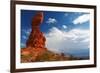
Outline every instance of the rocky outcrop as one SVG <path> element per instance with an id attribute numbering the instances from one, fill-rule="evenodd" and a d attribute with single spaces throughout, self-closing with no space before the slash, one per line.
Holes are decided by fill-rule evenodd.
<path id="1" fill-rule="evenodd" d="M 30 34 L 29 38 L 26 43 L 26 47 L 30 47 L 39 48 L 45 48 L 45 42 L 46 40 L 43 34 L 40 30 L 40 28 L 39 28 L 41 23 L 43 22 L 43 16 L 44 18 L 43 13 L 44 12 L 39 12 L 33 17 L 32 22 L 32 30 Z"/>
<path id="2" fill-rule="evenodd" d="M 35 61 L 38 56 L 42 55 L 47 49 L 45 48 L 45 41 L 46 41 L 46 38 L 44 37 L 43 32 L 40 31 L 40 26 L 42 23 L 43 22 L 43 18 L 44 16 L 43 16 L 43 12 L 37 12 L 36 15 L 33 17 L 33 19 L 32 19 L 32 30 L 26 43 L 26 48 L 23 48 L 21 49 L 21 54 L 22 56 L 31 56 L 31 58 L 30 59 L 24 60 L 24 59 L 21 59 L 24 60 L 24 63 L 25 61 Z M 23 62 L 23 61 L 22 62 Z"/>

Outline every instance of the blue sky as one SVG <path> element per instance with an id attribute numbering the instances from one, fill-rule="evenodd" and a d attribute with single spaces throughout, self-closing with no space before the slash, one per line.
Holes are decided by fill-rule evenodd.
<path id="1" fill-rule="evenodd" d="M 90 17 L 89 19 L 90 15 L 89 13 L 77 12 L 59 12 L 47 11 L 43 11 L 44 13 L 44 18 L 43 22 L 40 27 L 40 30 L 45 33 L 44 34 L 46 38 L 46 47 L 53 51 L 58 52 L 69 53 L 75 51 L 75 52 L 77 51 L 82 52 L 84 49 L 85 53 L 87 51 L 89 51 L 89 35 L 90 37 L 89 33 L 90 19 Z M 31 30 L 31 24 L 32 18 L 36 13 L 38 11 L 30 10 L 21 10 L 21 47 L 25 47 L 26 40 L 27 40 Z M 88 52 L 87 55 L 89 54 Z"/>

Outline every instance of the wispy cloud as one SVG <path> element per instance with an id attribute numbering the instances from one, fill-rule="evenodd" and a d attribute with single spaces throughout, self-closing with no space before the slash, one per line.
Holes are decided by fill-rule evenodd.
<path id="1" fill-rule="evenodd" d="M 57 23 L 57 20 L 55 18 L 47 18 L 49 19 L 45 22 L 49 24 L 53 24 Z"/>
<path id="2" fill-rule="evenodd" d="M 63 30 L 64 29 L 65 29 L 69 28 L 65 25 L 62 25 Z"/>
<path id="3" fill-rule="evenodd" d="M 80 16 L 73 21 L 74 24 L 81 24 L 85 22 L 89 21 L 90 17 L 90 14 L 84 14 Z"/>
<path id="4" fill-rule="evenodd" d="M 69 50 L 85 49 L 89 48 L 89 38 L 90 34 L 89 36 L 89 30 L 76 29 L 76 28 L 71 30 L 67 32 L 66 32 L 55 27 L 54 26 L 51 30 L 50 28 L 50 32 L 46 34 L 45 33 L 46 39 L 46 45 L 50 50 L 60 52 L 69 51 L 67 50 L 71 51 Z"/>
<path id="5" fill-rule="evenodd" d="M 22 32 L 23 32 L 27 35 L 29 35 L 31 31 L 30 27 L 29 29 L 23 29 Z"/>
<path id="6" fill-rule="evenodd" d="M 31 31 L 31 29 L 29 29 L 24 32 L 28 35 L 29 35 Z"/>

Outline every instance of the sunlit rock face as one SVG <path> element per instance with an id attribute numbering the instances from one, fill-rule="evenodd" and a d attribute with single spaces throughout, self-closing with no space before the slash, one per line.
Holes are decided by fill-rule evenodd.
<path id="1" fill-rule="evenodd" d="M 30 62 L 33 61 L 31 62 L 35 61 L 38 56 L 43 54 L 47 49 L 45 48 L 45 44 L 46 38 L 44 37 L 43 32 L 40 31 L 40 24 L 42 24 L 43 20 L 44 17 L 43 12 L 37 12 L 35 16 L 33 17 L 32 22 L 32 29 L 31 27 L 32 30 L 26 43 L 26 47 L 21 49 L 21 55 L 22 55 L 26 56 L 31 55 L 31 58 L 26 59 L 22 59 L 22 62 Z"/>
<path id="2" fill-rule="evenodd" d="M 45 42 L 46 40 L 42 32 L 41 33 L 39 26 L 40 28 L 40 24 L 42 24 L 43 20 L 44 17 L 43 12 L 37 12 L 35 16 L 33 17 L 32 22 L 32 30 L 28 39 L 26 43 L 26 47 L 30 47 L 39 48 L 45 48 Z"/>

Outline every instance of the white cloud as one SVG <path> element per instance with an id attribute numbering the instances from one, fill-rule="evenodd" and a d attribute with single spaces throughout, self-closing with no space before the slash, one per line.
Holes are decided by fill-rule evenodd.
<path id="1" fill-rule="evenodd" d="M 81 24 L 85 22 L 89 21 L 90 17 L 90 15 L 88 14 L 84 14 L 80 16 L 73 21 L 74 24 Z"/>
<path id="2" fill-rule="evenodd" d="M 54 18 L 48 18 L 48 21 L 47 19 L 46 23 L 51 24 L 53 24 L 57 22 L 58 21 Z"/>
<path id="3" fill-rule="evenodd" d="M 28 29 L 26 32 L 27 35 L 29 35 L 31 31 L 31 29 Z"/>
<path id="4" fill-rule="evenodd" d="M 30 27 L 29 29 L 25 30 L 26 29 L 21 30 L 27 35 L 29 35 L 31 31 Z"/>
<path id="5" fill-rule="evenodd" d="M 66 25 L 62 25 L 62 28 L 67 29 L 67 26 Z"/>
<path id="6" fill-rule="evenodd" d="M 66 32 L 62 30 L 57 29 L 59 28 L 53 27 L 54 28 L 50 29 L 50 32 L 45 34 L 46 38 L 46 45 L 49 49 L 50 50 L 60 52 L 68 51 L 72 50 L 87 49 L 89 48 L 89 38 L 90 34 L 89 36 L 89 30 L 75 29 L 69 30 L 71 31 Z"/>

